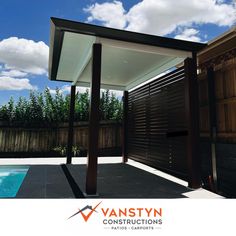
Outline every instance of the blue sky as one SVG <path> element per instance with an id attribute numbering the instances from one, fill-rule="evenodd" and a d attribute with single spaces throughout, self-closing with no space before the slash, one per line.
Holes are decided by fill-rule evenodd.
<path id="1" fill-rule="evenodd" d="M 68 84 L 55 82 L 50 81 L 47 76 L 47 65 L 50 27 L 49 20 L 52 16 L 111 27 L 182 39 L 205 42 L 219 35 L 227 30 L 234 25 L 236 20 L 235 3 L 230 0 L 226 1 L 222 0 L 145 0 L 116 0 L 118 1 L 108 0 L 43 0 L 39 1 L 27 0 L 1 0 L 0 9 L 0 105 L 8 102 L 11 95 L 16 99 L 20 96 L 28 96 L 30 89 L 35 89 L 41 92 L 45 87 L 49 87 L 53 91 L 56 87 L 60 87 L 64 92 L 68 91 Z"/>

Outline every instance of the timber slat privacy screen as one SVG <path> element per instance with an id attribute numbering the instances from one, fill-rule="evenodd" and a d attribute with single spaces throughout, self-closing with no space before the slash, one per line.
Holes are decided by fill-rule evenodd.
<path id="1" fill-rule="evenodd" d="M 129 158 L 139 161 L 170 173 L 187 180 L 187 127 L 185 113 L 185 105 L 184 80 L 185 74 L 184 67 L 181 67 L 149 83 L 130 92 L 128 96 L 128 146 L 127 150 Z"/>

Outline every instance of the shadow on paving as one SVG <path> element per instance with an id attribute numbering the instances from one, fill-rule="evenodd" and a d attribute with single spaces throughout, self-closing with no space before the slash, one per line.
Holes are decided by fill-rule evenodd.
<path id="1" fill-rule="evenodd" d="M 188 188 L 158 176 L 137 168 L 129 165 L 121 163 L 122 164 L 98 164 L 98 190 L 99 198 L 185 198 L 185 196 L 181 194 L 192 191 Z M 85 192 L 86 166 L 84 165 L 66 165 L 71 174 L 82 191 Z"/>

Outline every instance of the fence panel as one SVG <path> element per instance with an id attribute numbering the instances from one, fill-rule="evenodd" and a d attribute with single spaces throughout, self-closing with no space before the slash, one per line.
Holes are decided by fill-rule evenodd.
<path id="1" fill-rule="evenodd" d="M 67 124 L 61 124 L 57 127 L 49 128 L 44 127 L 38 128 L 28 128 L 12 127 L 0 126 L 0 153 L 4 153 L 31 152 L 29 153 L 38 152 L 51 152 L 55 147 L 60 146 L 67 146 L 68 126 Z M 116 122 L 101 122 L 100 126 L 99 135 L 99 149 L 113 148 L 117 148 L 121 149 L 121 124 Z M 74 126 L 74 145 L 81 147 L 86 150 L 88 145 L 88 122 L 76 122 Z"/>
<path id="2" fill-rule="evenodd" d="M 207 66 L 212 66 L 214 71 L 215 93 L 216 117 L 217 122 L 216 133 L 216 165 L 217 173 L 218 191 L 224 195 L 230 197 L 235 197 L 236 193 L 235 189 L 236 183 L 236 109 L 236 54 L 229 59 L 221 60 L 217 61 L 217 58 L 224 57 L 224 53 L 218 57 L 212 59 L 205 64 L 200 64 L 201 72 L 198 76 L 199 88 L 200 114 L 200 125 L 201 147 L 202 169 L 202 179 L 205 185 L 210 188 L 208 176 L 212 174 L 211 146 L 210 137 L 210 129 L 208 107 L 208 90 L 206 89 L 207 85 L 207 77 L 206 72 Z"/>

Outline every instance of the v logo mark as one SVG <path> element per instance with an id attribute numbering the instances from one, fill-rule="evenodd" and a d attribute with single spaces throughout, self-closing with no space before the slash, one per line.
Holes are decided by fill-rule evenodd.
<path id="1" fill-rule="evenodd" d="M 94 211 L 95 212 L 96 212 L 96 208 L 100 205 L 102 201 L 101 202 L 97 204 L 94 208 L 91 208 L 93 207 L 88 205 L 83 208 L 74 214 L 67 219 L 69 219 L 80 213 L 81 213 L 82 216 L 85 222 L 87 222 L 90 217 Z M 90 209 L 91 210 L 87 215 L 82 212 L 86 210 L 86 209 Z"/>
<path id="2" fill-rule="evenodd" d="M 92 214 L 94 211 L 95 213 L 96 208 L 101 204 L 101 202 L 98 204 L 93 208 L 91 210 L 86 216 L 82 211 L 80 212 L 85 222 L 87 222 L 89 218 Z"/>

